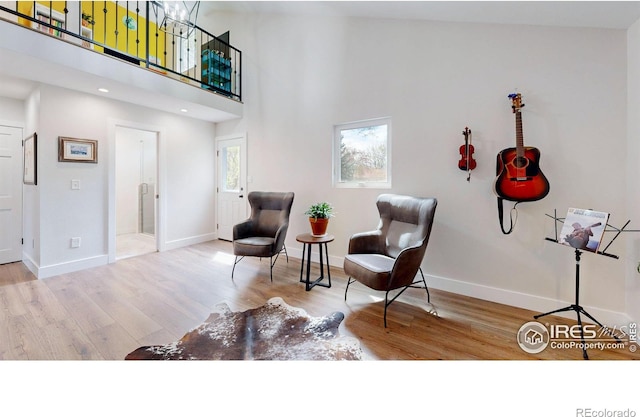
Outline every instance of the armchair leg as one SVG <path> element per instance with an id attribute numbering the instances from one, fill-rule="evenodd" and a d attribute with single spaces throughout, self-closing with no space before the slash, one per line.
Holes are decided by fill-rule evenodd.
<path id="1" fill-rule="evenodd" d="M 423 272 L 421 268 L 419 268 L 420 273 L 423 286 L 418 286 L 414 285 L 420 283 L 419 279 L 401 289 L 390 301 L 389 298 L 389 291 L 385 291 L 384 312 L 384 327 L 387 328 L 387 312 L 388 306 L 400 296 L 403 292 L 409 288 L 424 288 L 427 293 L 428 303 L 430 303 L 430 295 L 428 287 Z M 345 295 L 344 299 L 347 300 L 347 294 L 349 286 L 356 281 L 356 280 L 349 276 L 345 290 Z"/>
<path id="2" fill-rule="evenodd" d="M 281 252 L 278 252 L 275 256 L 275 260 L 272 255 L 270 259 L 270 276 L 272 282 L 273 280 L 273 268 Z M 288 254 L 287 256 L 287 263 L 288 261 Z M 286 253 L 286 248 L 285 250 L 285 255 Z"/>
<path id="3" fill-rule="evenodd" d="M 412 284 L 411 284 L 404 287 L 390 300 L 388 300 L 388 295 L 391 290 L 387 290 L 385 294 L 385 299 L 384 320 L 384 326 L 386 329 L 387 325 L 387 321 L 386 319 L 387 313 L 387 307 L 401 295 L 407 289 L 412 287 Z"/>
<path id="4" fill-rule="evenodd" d="M 427 293 L 428 301 L 429 304 L 430 302 L 430 295 L 428 287 L 426 283 L 426 281 L 422 270 L 420 266 L 419 270 L 422 277 L 422 282 L 423 280 L 424 287 Z"/>
<path id="5" fill-rule="evenodd" d="M 273 257 L 271 257 L 270 260 L 270 281 L 273 282 L 273 267 L 275 262 L 273 261 Z M 276 259 L 277 261 L 277 256 Z"/>
<path id="6" fill-rule="evenodd" d="M 234 264 L 232 269 L 232 273 L 231 277 L 233 281 L 234 274 L 235 268 L 235 267 L 244 257 L 245 256 L 241 256 L 239 260 L 238 257 L 239 256 L 235 256 Z"/>
<path id="7" fill-rule="evenodd" d="M 388 296 L 389 292 L 388 290 L 386 293 L 385 291 L 385 296 L 384 315 L 384 328 L 387 328 L 387 307 L 389 306 L 390 302 L 386 301 L 388 300 Z M 391 300 L 392 303 L 395 298 Z"/>
<path id="8" fill-rule="evenodd" d="M 350 285 L 351 284 L 355 282 L 356 280 L 350 277 L 348 277 L 348 280 L 347 285 L 345 291 L 345 298 L 344 296 L 345 302 L 347 299 L 347 292 Z"/>
<path id="9" fill-rule="evenodd" d="M 273 267 L 278 258 L 278 254 L 276 254 L 275 260 L 272 255 L 272 257 L 270 257 L 270 280 L 273 281 Z M 245 257 L 243 256 L 242 256 L 238 258 L 238 256 L 236 256 L 233 265 L 231 278 L 233 279 L 236 265 Z"/>

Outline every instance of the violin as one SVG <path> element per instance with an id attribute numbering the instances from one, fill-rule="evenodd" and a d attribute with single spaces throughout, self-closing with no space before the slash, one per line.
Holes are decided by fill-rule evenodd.
<path id="1" fill-rule="evenodd" d="M 473 159 L 474 147 L 471 143 L 471 130 L 466 126 L 465 129 L 462 133 L 464 136 L 465 145 L 460 146 L 459 151 L 461 155 L 461 158 L 458 163 L 458 167 L 462 170 L 468 172 L 467 181 L 470 181 L 470 171 L 476 168 L 477 162 Z"/>

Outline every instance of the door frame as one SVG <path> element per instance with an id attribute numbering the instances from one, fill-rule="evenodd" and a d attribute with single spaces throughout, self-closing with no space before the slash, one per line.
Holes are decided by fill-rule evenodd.
<path id="1" fill-rule="evenodd" d="M 147 131 L 156 133 L 157 145 L 157 170 L 156 227 L 156 233 L 155 237 L 157 250 L 162 251 L 166 250 L 165 239 L 165 229 L 166 225 L 165 212 L 165 194 L 166 174 L 165 170 L 166 152 L 165 138 L 167 129 L 163 126 L 144 124 L 126 120 L 110 119 L 108 121 L 107 132 L 109 149 L 108 166 L 108 223 L 108 263 L 116 263 L 116 183 L 115 179 L 116 175 L 116 138 L 117 128 L 121 127 Z"/>
<path id="2" fill-rule="evenodd" d="M 241 186 L 244 190 L 245 197 L 247 196 L 249 191 L 247 184 L 250 182 L 247 176 L 248 170 L 248 148 L 247 133 L 238 133 L 236 134 L 232 134 L 215 137 L 215 151 L 218 152 L 220 142 L 231 140 L 239 140 L 242 142 L 241 161 L 245 161 L 244 166 L 241 167 Z M 219 194 L 221 177 L 220 174 L 221 165 L 218 158 L 220 156 L 216 156 L 216 168 L 215 172 L 216 194 L 215 208 L 216 214 L 216 225 L 218 225 L 220 221 L 220 207 Z M 248 199 L 244 198 L 244 215 L 247 216 L 248 210 Z M 216 234 L 218 234 L 218 227 L 216 227 Z"/>

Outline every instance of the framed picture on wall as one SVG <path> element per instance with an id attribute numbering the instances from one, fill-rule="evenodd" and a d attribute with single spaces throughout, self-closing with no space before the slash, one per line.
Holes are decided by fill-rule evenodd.
<path id="1" fill-rule="evenodd" d="M 35 133 L 24 140 L 23 153 L 23 184 L 37 185 L 37 134 Z"/>
<path id="2" fill-rule="evenodd" d="M 59 137 L 59 147 L 58 162 L 76 162 L 97 163 L 97 140 L 79 139 L 64 137 Z"/>

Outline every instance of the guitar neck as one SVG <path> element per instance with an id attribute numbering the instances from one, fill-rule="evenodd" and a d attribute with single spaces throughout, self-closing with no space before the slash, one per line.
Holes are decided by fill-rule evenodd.
<path id="1" fill-rule="evenodd" d="M 516 156 L 519 158 L 523 158 L 525 153 L 524 150 L 523 129 L 522 124 L 522 116 L 520 111 L 516 111 Z"/>

